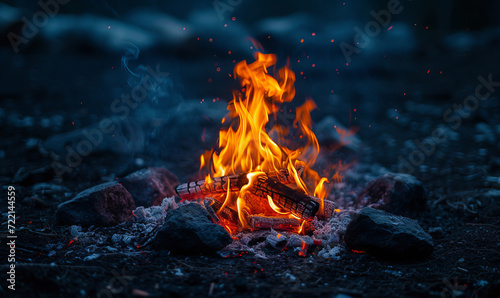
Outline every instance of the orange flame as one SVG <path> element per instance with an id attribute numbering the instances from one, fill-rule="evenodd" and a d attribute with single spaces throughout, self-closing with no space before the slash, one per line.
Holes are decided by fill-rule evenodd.
<path id="1" fill-rule="evenodd" d="M 292 126 L 300 137 L 300 143 L 291 144 L 284 137 L 290 135 L 290 128 L 278 125 L 266 130 L 270 115 L 276 116 L 279 104 L 292 101 L 295 95 L 295 74 L 286 66 L 278 70 L 275 77 L 269 74 L 269 68 L 275 66 L 277 59 L 275 55 L 256 52 L 254 56 L 256 61 L 250 64 L 244 60 L 235 65 L 234 72 L 234 77 L 239 79 L 242 87 L 241 92 L 233 90 L 233 99 L 228 105 L 229 112 L 221 122 L 226 126 L 219 131 L 218 147 L 217 151 L 208 151 L 200 157 L 200 171 L 204 168 L 209 173 L 206 177 L 205 181 L 211 181 L 211 177 L 216 177 L 235 174 L 246 173 L 250 183 L 242 188 L 236 200 L 232 199 L 228 190 L 223 206 L 229 206 L 238 211 L 240 221 L 244 228 L 247 225 L 243 210 L 251 214 L 250 204 L 244 202 L 252 196 L 246 196 L 247 188 L 258 174 L 276 175 L 280 169 L 288 169 L 288 173 L 293 177 L 297 189 L 307 194 L 313 194 L 323 200 L 328 194 L 326 186 L 328 179 L 320 177 L 318 173 L 310 168 L 315 164 L 319 151 L 319 145 L 316 137 L 312 130 L 312 123 L 310 112 L 317 107 L 312 99 L 307 99 L 305 103 L 296 109 L 296 116 Z M 285 212 L 278 207 L 271 198 L 268 198 L 269 209 L 277 216 L 291 216 L 290 212 Z M 302 178 L 295 168 L 300 165 L 305 166 Z M 300 147 L 291 150 L 292 145 Z"/>

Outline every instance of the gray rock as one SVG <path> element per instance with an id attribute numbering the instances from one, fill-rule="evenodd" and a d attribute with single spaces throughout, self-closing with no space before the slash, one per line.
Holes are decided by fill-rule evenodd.
<path id="1" fill-rule="evenodd" d="M 157 166 L 156 168 L 144 169 L 134 172 L 123 178 L 120 182 L 128 191 L 132 196 L 136 206 L 142 206 L 149 207 L 153 205 L 160 205 L 165 197 L 170 197 L 175 195 L 175 188 L 179 183 L 178 178 L 166 169 Z"/>
<path id="2" fill-rule="evenodd" d="M 65 225 L 79 225 L 83 226 L 98 225 L 109 226 L 116 225 L 127 220 L 132 216 L 132 211 L 136 208 L 131 195 L 124 187 L 116 182 L 110 182 L 95 186 L 77 194 L 76 197 L 59 205 L 56 212 L 57 223 Z"/>
<path id="3" fill-rule="evenodd" d="M 165 222 L 155 238 L 154 243 L 157 248 L 167 249 L 174 253 L 193 254 L 210 252 L 214 252 L 223 248 L 232 242 L 232 238 L 224 228 L 210 221 L 208 212 L 198 204 L 194 203 L 182 206 L 177 209 L 168 212 L 165 218 Z"/>
<path id="4" fill-rule="evenodd" d="M 377 255 L 390 258 L 399 258 L 412 259 L 426 257 L 432 253 L 434 246 L 432 237 L 423 230 L 416 220 L 411 219 L 391 214 L 384 211 L 367 207 L 360 210 L 358 214 L 354 215 L 345 232 L 345 243 L 353 250 L 365 251 Z"/>
<path id="5" fill-rule="evenodd" d="M 400 174 L 388 173 L 371 181 L 358 196 L 356 202 L 360 206 L 365 206 L 370 205 L 372 207 L 396 214 L 411 217 L 417 213 L 426 210 L 426 192 L 422 183 L 413 176 L 406 174 Z"/>

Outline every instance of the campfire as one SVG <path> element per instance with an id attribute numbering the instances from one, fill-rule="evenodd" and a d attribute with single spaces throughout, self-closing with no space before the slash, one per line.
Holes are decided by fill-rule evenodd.
<path id="1" fill-rule="evenodd" d="M 267 229 L 284 230 L 301 234 L 312 229 L 311 221 L 316 217 L 325 219 L 331 217 L 335 209 L 334 203 L 326 199 L 331 181 L 313 169 L 319 155 L 319 143 L 313 131 L 310 112 L 317 107 L 312 99 L 307 99 L 304 104 L 296 108 L 296 116 L 291 128 L 278 125 L 269 127 L 271 117 L 277 117 L 281 104 L 293 101 L 295 94 L 295 74 L 287 65 L 276 71 L 277 55 L 255 52 L 255 62 L 248 64 L 245 60 L 238 63 L 234 69 L 234 76 L 241 83 L 241 90 L 233 90 L 233 97 L 227 108 L 229 112 L 221 121 L 224 126 L 220 129 L 217 147 L 200 155 L 200 173 L 206 177 L 201 180 L 182 184 L 176 187 L 176 192 L 182 200 L 191 200 L 212 198 L 210 203 L 205 205 L 215 222 L 221 225 L 232 235 L 244 230 Z"/>

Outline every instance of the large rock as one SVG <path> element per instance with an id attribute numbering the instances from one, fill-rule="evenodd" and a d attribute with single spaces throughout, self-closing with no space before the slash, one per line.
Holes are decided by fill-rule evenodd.
<path id="1" fill-rule="evenodd" d="M 157 248 L 167 249 L 174 253 L 192 254 L 217 251 L 232 243 L 232 239 L 228 232 L 222 227 L 210 221 L 208 212 L 198 204 L 192 203 L 178 208 L 167 213 L 164 224 L 156 236 L 154 242 Z"/>
<path id="2" fill-rule="evenodd" d="M 420 258 L 428 256 L 432 253 L 434 244 L 431 236 L 422 229 L 416 220 L 411 219 L 391 214 L 384 211 L 367 207 L 360 210 L 360 212 L 354 216 L 348 225 L 345 234 L 345 243 L 353 250 L 365 251 L 373 254 L 391 258 L 402 258 L 409 259 Z"/>
<path id="3" fill-rule="evenodd" d="M 57 223 L 67 225 L 79 225 L 83 226 L 96 225 L 110 226 L 118 224 L 127 220 L 132 216 L 132 211 L 136 208 L 131 195 L 124 187 L 116 182 L 110 182 L 95 186 L 77 194 L 76 197 L 59 205 L 56 213 Z"/>
<path id="4" fill-rule="evenodd" d="M 358 206 L 363 206 L 372 205 L 372 207 L 390 212 L 399 215 L 411 217 L 417 213 L 425 210 L 426 206 L 426 192 L 422 183 L 413 176 L 406 174 L 400 174 L 388 173 L 368 183 L 364 190 L 360 192 L 357 198 L 357 202 Z"/>
<path id="5" fill-rule="evenodd" d="M 153 205 L 160 205 L 165 197 L 170 197 L 175 195 L 175 188 L 179 183 L 178 178 L 166 169 L 157 166 L 156 168 L 144 169 L 134 172 L 123 178 L 120 182 L 126 188 L 133 198 L 136 206 L 142 206 L 149 207 Z"/>

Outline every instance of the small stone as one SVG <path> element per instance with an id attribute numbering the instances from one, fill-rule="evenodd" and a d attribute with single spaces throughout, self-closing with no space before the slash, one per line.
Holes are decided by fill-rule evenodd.
<path id="1" fill-rule="evenodd" d="M 344 239 L 349 248 L 353 250 L 365 251 L 377 255 L 389 258 L 396 258 L 415 259 L 429 256 L 432 252 L 434 248 L 432 237 L 423 230 L 416 220 L 411 219 L 396 215 L 372 208 L 367 207 L 360 210 L 358 214 L 354 215 L 346 230 Z"/>
<path id="2" fill-rule="evenodd" d="M 413 176 L 406 174 L 400 174 L 388 173 L 378 178 L 372 180 L 358 196 L 356 201 L 359 206 L 365 206 L 369 205 L 374 208 L 384 210 L 398 215 L 407 216 L 412 216 L 419 212 L 424 211 L 426 207 L 426 192 L 422 183 Z"/>
<path id="3" fill-rule="evenodd" d="M 116 225 L 127 220 L 132 216 L 132 212 L 135 208 L 132 197 L 123 186 L 115 182 L 110 182 L 95 186 L 77 194 L 76 197 L 59 205 L 56 212 L 57 223 L 65 225 L 79 225 L 83 226 L 98 225 L 109 226 Z"/>
<path id="4" fill-rule="evenodd" d="M 70 229 L 70 233 L 72 237 L 78 237 L 82 230 L 82 226 L 72 225 Z"/>
<path id="5" fill-rule="evenodd" d="M 88 256 L 83 259 L 83 261 L 91 261 L 97 259 L 100 255 L 96 253 L 93 254 Z"/>
<path id="6" fill-rule="evenodd" d="M 181 268 L 175 268 L 177 269 L 173 269 L 173 272 L 175 276 L 184 276 L 184 274 L 182 272 Z"/>
<path id="7" fill-rule="evenodd" d="M 293 282 L 297 280 L 297 279 L 293 274 L 287 273 L 286 273 L 283 279 L 286 281 L 291 282 Z"/>
<path id="8" fill-rule="evenodd" d="M 149 207 L 155 205 L 160 205 L 165 197 L 170 197 L 175 195 L 175 188 L 179 183 L 178 178 L 166 169 L 161 167 L 155 167 L 157 168 L 143 169 L 132 173 L 121 179 L 121 183 L 129 192 L 132 196 L 136 205 L 139 206 Z"/>
<path id="9" fill-rule="evenodd" d="M 195 203 L 191 203 L 170 211 L 166 215 L 164 224 L 155 237 L 154 243 L 157 248 L 167 249 L 174 253 L 193 254 L 214 252 L 223 248 L 232 242 L 232 238 L 224 228 L 210 221 L 208 212 L 202 207 Z"/>
<path id="10" fill-rule="evenodd" d="M 432 227 L 434 228 L 429 228 L 428 232 L 434 239 L 438 239 L 443 237 L 444 233 L 443 229 L 440 227 Z"/>

